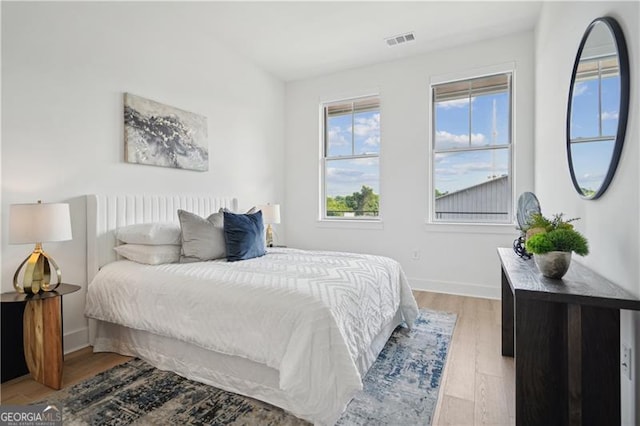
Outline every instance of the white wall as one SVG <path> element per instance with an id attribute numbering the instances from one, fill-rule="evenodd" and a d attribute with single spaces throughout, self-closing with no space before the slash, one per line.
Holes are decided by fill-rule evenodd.
<path id="1" fill-rule="evenodd" d="M 604 276 L 640 297 L 640 262 L 639 189 L 640 177 L 638 170 L 640 151 L 638 144 L 640 138 L 638 96 L 640 72 L 640 10 L 638 2 L 596 2 L 562 3 L 549 2 L 544 3 L 536 32 L 535 173 L 535 189 L 545 213 L 565 212 L 570 217 L 581 217 L 576 227 L 584 232 L 590 243 L 591 254 L 583 259 L 577 258 Z M 582 200 L 574 191 L 568 169 L 565 142 L 566 108 L 572 69 L 578 47 L 584 32 L 593 19 L 607 15 L 616 18 L 621 25 L 628 45 L 631 73 L 631 89 L 629 119 L 625 143 L 618 169 L 610 187 L 600 199 L 593 201 Z M 635 358 L 633 366 L 635 384 L 622 377 L 623 424 L 640 424 L 640 380 L 637 372 L 640 365 L 640 315 L 622 312 L 621 341 L 634 348 Z"/>
<path id="2" fill-rule="evenodd" d="M 188 8 L 198 8 L 203 4 L 149 3 L 12 3 L 2 2 L 2 292 L 12 290 L 12 274 L 33 247 L 26 245 L 7 245 L 8 205 L 40 199 L 46 202 L 70 202 L 74 237 L 71 242 L 45 244 L 45 248 L 61 265 L 64 281 L 83 285 L 83 291 L 64 297 L 64 328 L 67 351 L 87 342 L 83 312 L 86 286 L 86 255 L 85 206 L 81 196 L 88 193 L 208 193 L 221 196 L 238 196 L 242 207 L 269 202 L 283 202 L 283 157 L 284 87 L 283 83 L 235 54 L 214 38 L 207 38 L 207 27 L 186 19 Z M 204 173 L 124 163 L 122 92 L 129 92 L 207 116 L 210 158 L 209 171 Z"/>
<path id="3" fill-rule="evenodd" d="M 283 214 L 288 244 L 297 247 L 354 251 L 387 255 L 401 262 L 413 287 L 452 293 L 460 293 L 499 298 L 500 269 L 495 247 L 510 246 L 517 234 L 514 227 L 425 225 L 430 197 L 427 183 L 429 162 L 428 153 L 428 94 L 430 78 L 513 62 L 516 68 L 515 99 L 516 194 L 533 189 L 533 33 L 523 33 L 499 39 L 469 44 L 463 47 L 434 52 L 417 57 L 369 66 L 312 79 L 286 84 L 286 200 Z M 383 229 L 328 228 L 317 224 L 319 206 L 319 102 L 333 97 L 348 96 L 371 89 L 378 90 L 381 98 L 381 213 L 383 217 Z M 411 260 L 412 250 L 420 250 L 420 260 Z"/>

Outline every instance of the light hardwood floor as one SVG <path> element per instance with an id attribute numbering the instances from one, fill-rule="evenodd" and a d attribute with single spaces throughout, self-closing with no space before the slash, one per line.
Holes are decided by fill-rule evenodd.
<path id="1" fill-rule="evenodd" d="M 435 293 L 415 291 L 415 296 L 420 307 L 443 311 L 455 312 L 458 316 L 441 385 L 440 394 L 434 420 L 435 425 L 465 425 L 478 424 L 509 425 L 515 423 L 515 367 L 513 358 L 501 357 L 501 301 Z"/>
<path id="2" fill-rule="evenodd" d="M 482 424 L 505 425 L 513 424 L 515 414 L 514 359 L 501 357 L 501 324 L 500 301 L 426 292 L 414 291 L 419 307 L 443 311 L 455 312 L 458 317 L 441 385 L 440 395 L 434 421 L 435 425 L 461 425 Z M 93 354 L 89 347 L 65 356 L 63 380 L 63 387 L 67 387 L 130 359 L 116 354 L 106 353 Z M 34 381 L 28 375 L 3 383 L 0 389 L 1 404 L 25 404 L 42 399 L 54 391 Z"/>

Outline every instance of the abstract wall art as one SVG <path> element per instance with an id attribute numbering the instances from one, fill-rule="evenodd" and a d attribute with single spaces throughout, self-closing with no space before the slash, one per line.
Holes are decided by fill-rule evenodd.
<path id="1" fill-rule="evenodd" d="M 203 116 L 166 105 L 128 93 L 124 93 L 125 162 L 165 167 L 204 171 L 208 170 L 207 118 Z"/>

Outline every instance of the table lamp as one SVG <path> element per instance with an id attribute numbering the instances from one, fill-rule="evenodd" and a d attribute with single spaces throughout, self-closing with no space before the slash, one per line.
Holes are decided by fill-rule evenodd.
<path id="1" fill-rule="evenodd" d="M 273 205 L 269 204 L 261 207 L 260 209 L 262 212 L 263 222 L 267 225 L 266 232 L 266 245 L 269 247 L 273 247 L 273 230 L 271 225 L 280 223 L 280 204 L 275 204 Z"/>
<path id="2" fill-rule="evenodd" d="M 43 203 L 39 200 L 37 204 L 14 204 L 10 206 L 9 228 L 9 243 L 16 244 L 36 243 L 32 253 L 20 264 L 13 278 L 13 284 L 16 291 L 20 293 L 36 294 L 42 291 L 53 291 L 61 284 L 61 272 L 53 258 L 46 254 L 42 248 L 42 242 L 62 241 L 71 240 L 72 236 L 69 205 L 65 203 Z M 57 276 L 57 282 L 53 288 L 50 284 L 50 263 L 53 267 Z M 21 270 L 26 263 L 22 284 L 18 285 L 18 277 Z"/>

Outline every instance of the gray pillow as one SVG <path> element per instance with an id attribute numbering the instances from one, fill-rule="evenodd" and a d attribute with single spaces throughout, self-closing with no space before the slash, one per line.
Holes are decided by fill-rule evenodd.
<path id="1" fill-rule="evenodd" d="M 245 214 L 253 214 L 257 212 L 258 210 L 259 209 L 255 206 L 251 207 Z M 219 211 L 219 213 L 227 212 L 228 213 L 237 213 L 227 208 L 220 208 Z"/>
<path id="2" fill-rule="evenodd" d="M 182 232 L 182 247 L 180 259 L 180 263 L 186 263 L 211 260 L 225 258 L 226 254 L 223 223 L 223 212 L 214 213 L 205 219 L 195 214 L 182 210 L 178 210 L 178 216 Z"/>

